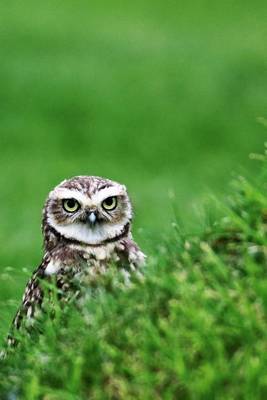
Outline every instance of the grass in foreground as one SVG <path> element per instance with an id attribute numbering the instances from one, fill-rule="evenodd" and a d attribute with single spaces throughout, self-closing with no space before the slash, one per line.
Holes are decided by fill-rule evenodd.
<path id="1" fill-rule="evenodd" d="M 100 285 L 98 292 L 94 294 L 82 312 L 70 304 L 54 320 L 46 319 L 43 328 L 45 333 L 38 338 L 24 339 L 21 346 L 1 366 L 0 378 L 1 398 L 41 399 L 176 399 L 262 399 L 267 397 L 267 272 L 267 219 L 266 168 L 260 185 L 253 185 L 243 178 L 237 180 L 227 206 L 223 207 L 223 217 L 216 222 L 210 222 L 201 235 L 188 237 L 180 234 L 154 249 L 154 255 L 150 260 L 143 279 L 135 279 L 131 287 L 125 289 L 117 273 L 111 270 L 110 275 Z"/>

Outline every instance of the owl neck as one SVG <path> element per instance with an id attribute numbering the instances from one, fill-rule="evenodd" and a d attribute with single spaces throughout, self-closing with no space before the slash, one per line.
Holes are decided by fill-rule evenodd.
<path id="1" fill-rule="evenodd" d="M 128 222 L 123 228 L 121 232 L 117 235 L 111 238 L 108 238 L 96 244 L 84 243 L 75 239 L 67 238 L 61 234 L 55 229 L 51 225 L 46 225 L 46 228 L 44 230 L 44 247 L 45 251 L 50 251 L 59 245 L 82 245 L 86 246 L 99 247 L 105 245 L 109 243 L 116 242 L 128 236 L 130 231 L 130 222 Z"/>

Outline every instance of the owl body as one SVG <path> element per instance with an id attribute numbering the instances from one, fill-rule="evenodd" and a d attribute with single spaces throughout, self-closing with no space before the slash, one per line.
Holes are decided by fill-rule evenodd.
<path id="1" fill-rule="evenodd" d="M 108 271 L 110 264 L 114 265 L 124 274 L 127 280 L 132 272 L 138 270 L 144 263 L 145 256 L 133 240 L 131 232 L 132 208 L 125 186 L 107 179 L 91 176 L 79 176 L 64 181 L 51 191 L 45 204 L 43 214 L 42 230 L 44 237 L 44 254 L 42 262 L 33 274 L 26 287 L 21 305 L 13 321 L 13 326 L 19 329 L 23 318 L 33 319 L 37 311 L 41 311 L 45 293 L 42 286 L 43 281 L 54 282 L 63 295 L 79 295 L 82 287 L 90 286 L 92 282 L 96 285 L 98 277 Z"/>

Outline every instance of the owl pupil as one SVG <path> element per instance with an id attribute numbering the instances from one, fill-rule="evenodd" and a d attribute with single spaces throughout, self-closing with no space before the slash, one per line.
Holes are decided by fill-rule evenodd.
<path id="1" fill-rule="evenodd" d="M 71 208 L 75 207 L 75 200 L 73 199 L 71 199 L 67 201 L 68 208 L 69 207 Z"/>
<path id="2" fill-rule="evenodd" d="M 105 202 L 108 206 L 111 206 L 113 203 L 113 199 L 114 198 L 110 197 L 106 199 Z"/>

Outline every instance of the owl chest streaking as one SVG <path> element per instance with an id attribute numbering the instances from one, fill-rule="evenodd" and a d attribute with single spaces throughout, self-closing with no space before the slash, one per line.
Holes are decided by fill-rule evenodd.
<path id="1" fill-rule="evenodd" d="M 23 318 L 33 318 L 37 310 L 41 310 L 45 294 L 41 282 L 53 280 L 62 293 L 67 293 L 79 292 L 79 285 L 83 286 L 90 285 L 92 281 L 97 284 L 97 277 L 106 272 L 111 264 L 116 266 L 127 276 L 143 265 L 145 256 L 133 240 L 131 233 L 132 207 L 125 186 L 107 179 L 91 176 L 77 176 L 61 183 L 50 193 L 44 207 L 42 229 L 44 237 L 44 256 L 41 263 L 26 286 L 22 304 L 13 322 L 14 328 L 19 328 Z"/>

